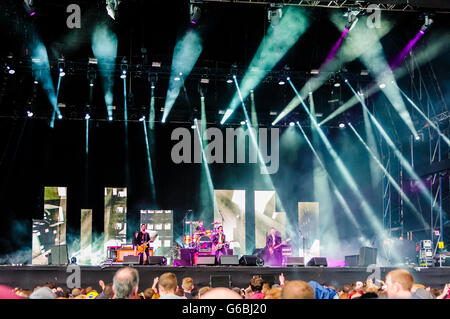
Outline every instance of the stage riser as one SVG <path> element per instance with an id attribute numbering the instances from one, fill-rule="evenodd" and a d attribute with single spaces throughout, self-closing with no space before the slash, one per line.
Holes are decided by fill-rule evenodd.
<path id="1" fill-rule="evenodd" d="M 365 281 L 370 274 L 366 272 L 366 268 L 296 268 L 290 267 L 280 268 L 237 266 L 224 267 L 210 266 L 186 267 L 152 266 L 134 266 L 140 273 L 140 290 L 151 287 L 155 276 L 159 276 L 165 272 L 174 272 L 181 283 L 181 279 L 185 277 L 193 277 L 196 287 L 209 286 L 211 275 L 231 275 L 232 285 L 243 288 L 248 287 L 251 277 L 256 274 L 269 276 L 273 276 L 278 283 L 278 275 L 283 273 L 287 280 L 302 280 L 307 281 L 314 280 L 320 283 L 337 287 L 358 281 Z M 13 287 L 32 288 L 38 285 L 42 285 L 47 282 L 53 282 L 62 287 L 66 287 L 66 281 L 70 273 L 66 272 L 66 267 L 50 266 L 25 266 L 21 267 L 9 266 L 0 266 L 0 284 Z M 416 282 L 432 287 L 441 288 L 450 281 L 450 267 L 422 269 L 419 271 L 411 270 Z M 81 266 L 81 285 L 84 289 L 89 286 L 100 289 L 98 283 L 100 279 L 107 283 L 112 281 L 114 274 L 121 266 L 114 266 L 105 268 Z M 386 274 L 393 268 L 380 268 L 380 278 L 384 281 Z"/>

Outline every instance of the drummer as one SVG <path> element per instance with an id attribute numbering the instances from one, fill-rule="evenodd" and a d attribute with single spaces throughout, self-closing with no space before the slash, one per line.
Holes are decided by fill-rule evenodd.
<path id="1" fill-rule="evenodd" d="M 201 220 L 198 222 L 198 226 L 196 228 L 196 233 L 205 233 L 205 230 L 203 220 Z"/>

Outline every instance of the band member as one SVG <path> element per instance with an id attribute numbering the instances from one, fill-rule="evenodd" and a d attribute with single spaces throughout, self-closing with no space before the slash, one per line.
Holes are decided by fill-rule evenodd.
<path id="1" fill-rule="evenodd" d="M 196 228 L 196 232 L 205 232 L 205 230 L 204 225 L 202 220 L 200 220 L 197 227 Z"/>
<path id="2" fill-rule="evenodd" d="M 281 234 L 276 231 L 274 227 L 271 227 L 270 233 L 266 238 L 265 256 L 264 261 L 265 265 L 274 266 L 282 266 L 282 246 L 279 246 L 282 242 Z"/>
<path id="3" fill-rule="evenodd" d="M 136 246 L 140 246 L 147 243 L 147 247 L 145 248 L 144 253 L 139 253 L 139 263 L 141 266 L 144 262 L 144 254 L 145 252 L 146 258 L 146 264 L 148 264 L 149 256 L 149 246 L 148 244 L 152 242 L 154 241 L 154 239 L 150 237 L 149 233 L 146 232 L 146 225 L 142 223 L 141 227 L 141 231 L 137 233 L 137 235 L 135 239 Z"/>
<path id="4" fill-rule="evenodd" d="M 224 246 L 228 243 L 226 243 L 226 237 L 224 233 L 223 232 L 223 226 L 219 226 L 217 230 L 219 232 L 212 237 L 212 242 L 214 246 L 215 255 L 218 262 L 220 261 L 220 256 L 222 255 L 226 255 L 227 253 L 227 248 Z"/>

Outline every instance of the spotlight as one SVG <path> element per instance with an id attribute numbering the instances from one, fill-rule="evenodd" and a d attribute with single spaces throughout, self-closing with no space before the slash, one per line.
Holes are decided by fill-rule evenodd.
<path id="1" fill-rule="evenodd" d="M 233 78 L 230 76 L 228 76 L 226 80 L 227 83 L 229 84 L 233 83 Z"/>
<path id="2" fill-rule="evenodd" d="M 201 16 L 202 11 L 200 5 L 204 2 L 201 0 L 190 0 L 190 23 L 195 25 L 196 24 L 197 24 Z"/>
<path id="3" fill-rule="evenodd" d="M 62 119 L 63 118 L 62 114 L 59 114 L 58 117 L 58 119 Z"/>
<path id="4" fill-rule="evenodd" d="M 339 87 L 342 85 L 338 82 L 335 82 L 334 85 L 334 87 Z"/>
<path id="5" fill-rule="evenodd" d="M 196 125 L 192 125 L 191 127 L 192 129 L 196 129 Z"/>
<path id="6" fill-rule="evenodd" d="M 379 86 L 382 90 L 383 89 L 386 87 L 386 84 L 384 83 L 380 83 Z"/>
<path id="7" fill-rule="evenodd" d="M 108 121 L 112 121 L 113 119 L 112 115 L 111 117 L 110 115 L 108 118 Z"/>
<path id="8" fill-rule="evenodd" d="M 180 71 L 179 75 L 175 76 L 174 80 L 176 81 L 180 81 L 181 79 L 182 74 Z"/>
<path id="9" fill-rule="evenodd" d="M 121 0 L 106 0 L 106 9 L 109 16 L 114 20 L 118 17 L 119 12 L 119 8 L 118 7 L 121 2 Z"/>
<path id="10" fill-rule="evenodd" d="M 280 85 L 285 85 L 285 81 L 282 79 L 280 79 L 278 83 Z"/>
<path id="11" fill-rule="evenodd" d="M 87 113 L 85 116 L 85 120 L 89 120 L 90 119 L 90 115 Z"/>
<path id="12" fill-rule="evenodd" d="M 424 34 L 427 29 L 431 26 L 434 21 L 435 20 L 431 19 L 428 15 L 425 15 L 425 21 L 420 31 L 422 35 L 423 34 Z"/>
<path id="13" fill-rule="evenodd" d="M 268 20 L 272 27 L 274 27 L 278 25 L 279 24 L 283 14 L 282 9 L 282 4 L 275 3 L 271 3 L 268 9 Z"/>
<path id="14" fill-rule="evenodd" d="M 340 123 L 339 126 L 339 128 L 345 128 L 345 124 L 344 123 Z"/>
<path id="15" fill-rule="evenodd" d="M 360 11 L 357 9 L 348 9 L 350 10 L 343 15 L 347 17 L 347 22 L 345 28 L 349 31 L 351 31 L 355 26 L 359 19 L 357 16 L 359 15 Z"/>
<path id="16" fill-rule="evenodd" d="M 33 118 L 33 114 L 34 115 L 32 111 L 27 111 L 27 117 L 31 118 L 32 116 Z"/>
<path id="17" fill-rule="evenodd" d="M 96 73 L 94 69 L 90 67 L 87 74 L 87 77 L 89 81 L 91 87 L 95 86 L 94 85 L 94 84 L 96 77 Z"/>
<path id="18" fill-rule="evenodd" d="M 125 79 L 126 79 L 127 75 L 126 76 L 127 72 L 126 70 L 122 70 L 122 74 L 121 74 L 120 78 Z"/>
<path id="19" fill-rule="evenodd" d="M 11 75 L 15 74 L 15 72 L 14 68 L 12 68 L 9 66 L 5 67 L 7 68 L 9 74 Z"/>
<path id="20" fill-rule="evenodd" d="M 24 0 L 24 5 L 25 9 L 30 16 L 34 16 L 36 13 L 35 8 L 34 10 L 33 0 Z"/>
<path id="21" fill-rule="evenodd" d="M 144 115 L 138 120 L 141 122 L 145 121 L 145 115 Z"/>
<path id="22" fill-rule="evenodd" d="M 64 77 L 65 75 L 64 69 L 63 68 L 59 68 L 59 75 L 60 77 Z"/>
<path id="23" fill-rule="evenodd" d="M 310 74 L 314 74 L 315 75 L 319 74 L 319 70 L 317 69 L 312 69 L 310 72 Z"/>
<path id="24" fill-rule="evenodd" d="M 38 80 L 34 80 L 34 84 L 37 84 L 35 85 L 39 84 Z"/>
<path id="25" fill-rule="evenodd" d="M 241 125 L 245 125 L 247 123 L 245 121 L 241 121 L 240 123 Z"/>
<path id="26" fill-rule="evenodd" d="M 149 73 L 148 76 L 148 80 L 151 84 L 151 88 L 154 89 L 156 86 L 156 82 L 157 84 L 158 77 L 157 73 Z"/>
<path id="27" fill-rule="evenodd" d="M 291 125 L 291 127 L 295 125 L 295 123 L 294 122 L 290 122 L 289 125 L 290 127 Z"/>

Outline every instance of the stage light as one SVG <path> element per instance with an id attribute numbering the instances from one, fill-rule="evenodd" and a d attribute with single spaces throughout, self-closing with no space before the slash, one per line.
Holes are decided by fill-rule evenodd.
<path id="1" fill-rule="evenodd" d="M 285 85 L 285 81 L 282 79 L 280 79 L 278 83 L 280 85 Z"/>
<path id="2" fill-rule="evenodd" d="M 340 123 L 339 126 L 339 128 L 345 128 L 345 124 L 344 123 Z"/>
<path id="3" fill-rule="evenodd" d="M 9 66 L 7 66 L 8 73 L 11 75 L 15 74 L 15 72 L 14 68 L 12 68 Z"/>
<path id="4" fill-rule="evenodd" d="M 191 24 L 197 24 L 201 16 L 202 11 L 200 5 L 204 2 L 201 0 L 190 0 L 190 20 Z"/>
<path id="5" fill-rule="evenodd" d="M 241 121 L 240 123 L 241 125 L 245 125 L 247 123 L 245 121 Z"/>
<path id="6" fill-rule="evenodd" d="M 347 17 L 347 22 L 345 28 L 349 31 L 351 31 L 355 26 L 359 19 L 358 16 L 360 12 L 358 9 L 348 9 L 350 10 L 343 15 Z"/>
<path id="7" fill-rule="evenodd" d="M 315 75 L 319 74 L 320 71 L 317 69 L 312 69 L 310 72 L 310 74 L 314 74 Z"/>
<path id="8" fill-rule="evenodd" d="M 35 85 L 39 84 L 39 81 L 38 80 L 34 80 L 34 84 L 37 84 Z"/>
<path id="9" fill-rule="evenodd" d="M 228 75 L 226 81 L 228 84 L 232 84 L 233 82 L 233 78 L 230 74 L 229 77 Z"/>
<path id="10" fill-rule="evenodd" d="M 27 117 L 31 118 L 32 116 L 33 118 L 33 114 L 34 115 L 32 111 L 27 111 Z"/>
<path id="11" fill-rule="evenodd" d="M 145 121 L 145 116 L 146 115 L 142 116 L 139 120 L 141 122 Z"/>
<path id="12" fill-rule="evenodd" d="M 386 84 L 385 83 L 381 83 L 380 82 L 379 87 L 382 89 L 386 88 Z"/>
<path id="13" fill-rule="evenodd" d="M 127 72 L 126 70 L 122 70 L 122 73 L 120 77 L 122 79 L 126 79 L 127 75 L 126 76 Z"/>
<path id="14" fill-rule="evenodd" d="M 98 63 L 98 59 L 96 58 L 90 57 L 88 61 L 88 64 L 93 65 L 97 65 Z"/>
<path id="15" fill-rule="evenodd" d="M 338 82 L 335 82 L 334 85 L 334 87 L 339 87 L 342 85 Z"/>
<path id="16" fill-rule="evenodd" d="M 118 8 L 122 0 L 106 0 L 106 9 L 109 16 L 114 20 L 118 17 L 119 12 L 119 8 Z"/>
<path id="17" fill-rule="evenodd" d="M 86 120 L 89 120 L 90 119 L 90 115 L 88 114 L 86 114 L 85 117 Z"/>
<path id="18" fill-rule="evenodd" d="M 30 16 L 34 16 L 36 13 L 33 3 L 33 0 L 24 0 L 24 7 L 27 12 Z"/>
<path id="19" fill-rule="evenodd" d="M 282 4 L 275 3 L 271 3 L 268 9 L 268 20 L 272 27 L 273 27 L 277 26 L 282 18 L 283 14 L 282 8 Z"/>
<path id="20" fill-rule="evenodd" d="M 434 21 L 435 20 L 431 19 L 428 15 L 425 15 L 425 21 L 420 31 L 422 35 L 423 34 L 424 34 L 427 29 L 431 26 Z"/>
<path id="21" fill-rule="evenodd" d="M 421 136 L 420 135 L 416 135 L 415 138 L 416 141 L 420 141 L 421 140 Z"/>
<path id="22" fill-rule="evenodd" d="M 192 129 L 196 129 L 196 125 L 192 125 L 191 127 Z"/>
<path id="23" fill-rule="evenodd" d="M 291 125 L 291 127 L 295 125 L 295 123 L 294 122 L 290 122 L 289 125 L 290 127 Z"/>
<path id="24" fill-rule="evenodd" d="M 63 68 L 60 68 L 59 71 L 59 75 L 60 77 L 64 77 L 66 73 L 65 73 Z"/>
<path id="25" fill-rule="evenodd" d="M 110 115 L 108 118 L 108 121 L 112 121 L 113 119 L 112 115 L 111 117 Z"/>
<path id="26" fill-rule="evenodd" d="M 63 118 L 62 114 L 59 114 L 58 117 L 58 119 L 62 119 Z"/>
<path id="27" fill-rule="evenodd" d="M 157 84 L 158 77 L 157 73 L 149 73 L 148 76 L 148 80 L 151 84 L 150 86 L 153 90 L 156 86 L 156 82 Z"/>

